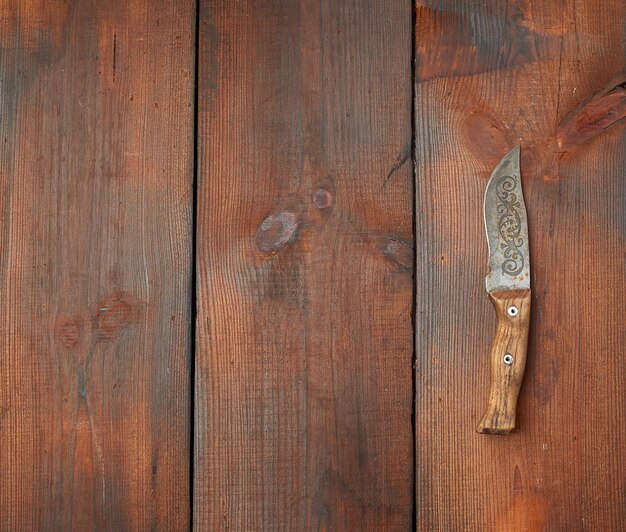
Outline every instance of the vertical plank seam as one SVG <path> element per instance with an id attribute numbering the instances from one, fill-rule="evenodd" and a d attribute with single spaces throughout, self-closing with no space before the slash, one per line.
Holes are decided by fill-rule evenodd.
<path id="1" fill-rule="evenodd" d="M 411 489 L 412 493 L 411 524 L 412 531 L 417 529 L 417 477 L 416 400 L 417 385 L 416 376 L 416 360 L 417 356 L 416 339 L 417 277 L 417 240 L 416 191 L 417 187 L 416 180 L 416 111 L 415 107 L 416 99 L 416 0 L 411 0 L 411 50 L 410 54 L 411 62 L 410 68 L 411 74 L 411 108 L 410 112 L 411 130 L 411 162 L 412 166 L 411 193 L 412 236 L 413 250 L 412 298 L 411 307 L 411 361 L 412 391 L 411 406 L 412 450 L 412 477 Z"/>
<path id="2" fill-rule="evenodd" d="M 196 331 L 197 309 L 197 238 L 198 196 L 199 150 L 199 65 L 200 35 L 200 0 L 195 0 L 194 79 L 193 108 L 193 172 L 192 195 L 192 222 L 191 265 L 190 310 L 191 317 L 190 330 L 191 339 L 190 344 L 190 368 L 189 387 L 190 391 L 189 408 L 190 423 L 189 464 L 189 528 L 191 532 L 194 528 L 194 497 L 195 443 L 195 422 L 196 410 L 195 406 L 196 384 L 196 356 L 197 338 Z"/>

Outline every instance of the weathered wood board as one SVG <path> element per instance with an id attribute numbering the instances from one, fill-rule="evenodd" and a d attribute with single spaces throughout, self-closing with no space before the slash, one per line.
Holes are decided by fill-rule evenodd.
<path id="1" fill-rule="evenodd" d="M 193 147 L 193 95 L 195 3 L 169 1 L 51 2 L 0 2 L 0 297 L 3 306 L 0 327 L 0 530 L 186 530 L 189 526 L 190 387 Z"/>
<path id="2" fill-rule="evenodd" d="M 626 290 L 625 246 L 626 224 L 626 131 L 620 118 L 624 116 L 625 25 L 626 4 L 588 0 L 491 2 L 443 0 L 416 3 L 416 80 L 415 84 L 417 289 L 416 294 L 416 492 L 417 526 L 423 530 L 620 530 L 626 521 L 626 439 L 625 418 Z M 474 431 L 487 400 L 489 381 L 489 348 L 497 322 L 484 286 L 487 252 L 482 216 L 484 186 L 496 162 L 518 142 L 522 147 L 522 177 L 530 228 L 533 297 L 528 363 L 518 406 L 518 430 L 509 436 L 481 436 Z M 600 97 L 571 121 L 566 116 L 596 96 Z"/>
<path id="3" fill-rule="evenodd" d="M 412 274 L 411 63 L 412 5 L 406 1 L 341 2 L 269 0 L 236 2 L 202 0 L 200 13 L 199 168 L 197 262 L 198 288 L 194 520 L 196 530 L 404 530 L 410 528 L 412 516 Z"/>

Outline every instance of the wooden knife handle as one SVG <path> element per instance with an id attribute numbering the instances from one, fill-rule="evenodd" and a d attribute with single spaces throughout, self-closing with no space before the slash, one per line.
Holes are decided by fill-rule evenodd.
<path id="1" fill-rule="evenodd" d="M 478 433 L 499 434 L 508 434 L 515 426 L 516 404 L 523 377 L 526 361 L 531 302 L 531 289 L 526 290 L 504 291 L 490 293 L 498 318 L 498 325 L 491 351 L 491 387 L 487 409 L 477 428 Z"/>

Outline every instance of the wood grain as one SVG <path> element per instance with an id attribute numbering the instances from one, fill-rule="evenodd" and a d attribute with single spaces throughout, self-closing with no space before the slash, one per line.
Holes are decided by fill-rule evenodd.
<path id="1" fill-rule="evenodd" d="M 412 500 L 411 361 L 412 248 L 411 185 L 411 2 L 302 0 L 202 1 L 200 22 L 198 251 L 198 300 L 196 384 L 194 527 L 198 530 L 407 530 L 411 525 Z"/>
<path id="2" fill-rule="evenodd" d="M 626 132 L 618 117 L 622 107 L 619 85 L 606 89 L 625 69 L 625 3 L 593 0 L 478 2 L 467 0 L 416 2 L 416 214 L 417 218 L 416 399 L 416 474 L 417 524 L 419 530 L 621 530 L 626 519 L 626 454 L 624 346 L 626 342 L 626 262 L 624 257 L 626 226 Z M 482 281 L 487 271 L 487 248 L 482 225 L 482 199 L 489 173 L 504 153 L 518 142 L 522 145 L 522 176 L 530 229 L 533 300 L 527 366 L 518 404 L 518 429 L 506 438 L 485 437 L 473 431 L 489 385 L 489 347 L 496 322 Z M 572 127 L 566 117 L 576 109 L 589 109 L 597 119 L 581 121 L 594 129 Z M 566 150 L 559 149 L 557 139 L 566 139 Z"/>
<path id="3" fill-rule="evenodd" d="M 189 525 L 189 410 L 191 247 L 192 230 L 194 3 L 138 0 L 52 2 L 42 1 L 0 2 L 0 297 L 4 308 L 0 320 L 0 530 L 185 530 Z"/>
<path id="4" fill-rule="evenodd" d="M 478 424 L 477 432 L 488 434 L 509 434 L 515 427 L 517 399 L 523 378 L 527 355 L 528 336 L 531 312 L 531 290 L 496 291 L 489 293 L 498 319 L 498 323 L 492 344 L 490 357 L 491 373 L 491 382 L 488 402 L 486 410 Z M 515 308 L 515 315 L 509 312 L 510 308 Z"/>

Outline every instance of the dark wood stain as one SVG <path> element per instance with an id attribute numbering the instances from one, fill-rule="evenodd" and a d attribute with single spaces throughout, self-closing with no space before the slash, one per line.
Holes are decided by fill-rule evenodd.
<path id="1" fill-rule="evenodd" d="M 430 0 L 416 2 L 416 78 L 420 82 L 435 78 L 470 76 L 503 69 L 513 69 L 551 58 L 558 58 L 561 39 L 560 24 L 554 26 L 537 24 L 528 11 L 525 0 L 517 0 L 506 3 L 486 2 L 468 5 L 458 0 Z"/>
<path id="2" fill-rule="evenodd" d="M 194 2 L 136 1 L 0 2 L 0 295 L 5 309 L 0 320 L 0 472 L 0 530 L 185 530 L 189 528 L 190 414 L 189 408 L 191 245 L 192 238 Z M 170 326 L 171 314 L 179 318 Z"/>
<path id="3" fill-rule="evenodd" d="M 416 55 L 418 61 L 415 99 L 417 255 L 416 344 L 416 505 L 418 530 L 620 530 L 626 520 L 626 467 L 620 457 L 626 453 L 625 402 L 617 398 L 626 384 L 623 368 L 626 265 L 624 261 L 626 209 L 624 170 L 626 165 L 623 78 L 626 62 L 624 45 L 626 8 L 623 2 L 600 2 L 595 0 L 486 2 L 443 0 L 417 4 Z M 527 365 L 518 405 L 518 427 L 510 436 L 476 435 L 473 428 L 484 407 L 489 387 L 489 349 L 497 323 L 484 288 L 487 254 L 482 217 L 484 186 L 496 162 L 517 142 L 522 145 L 522 176 L 530 230 L 533 300 Z"/>
<path id="4" fill-rule="evenodd" d="M 412 518 L 411 349 L 412 236 L 411 215 L 410 115 L 411 111 L 411 4 L 406 1 L 341 2 L 264 0 L 252 2 L 202 1 L 200 14 L 198 279 L 194 525 L 197 530 L 409 530 Z"/>

